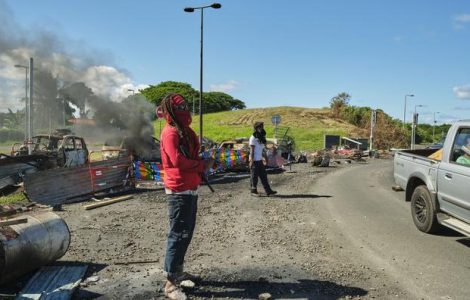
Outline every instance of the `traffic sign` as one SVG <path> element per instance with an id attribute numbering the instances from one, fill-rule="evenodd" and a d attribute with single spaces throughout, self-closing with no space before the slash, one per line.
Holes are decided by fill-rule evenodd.
<path id="1" fill-rule="evenodd" d="M 276 126 L 280 124 L 281 122 L 281 116 L 278 114 L 276 114 L 272 116 L 271 120 L 273 125 Z"/>

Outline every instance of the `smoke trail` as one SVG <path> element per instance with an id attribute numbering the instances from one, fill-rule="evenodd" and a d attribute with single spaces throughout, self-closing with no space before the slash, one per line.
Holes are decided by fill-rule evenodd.
<path id="1" fill-rule="evenodd" d="M 113 66 L 110 60 L 111 54 L 84 48 L 80 43 L 54 33 L 44 29 L 24 29 L 15 21 L 11 10 L 4 2 L 0 0 L 0 111 L 5 111 L 7 107 L 18 109 L 24 105 L 18 102 L 18 96 L 24 94 L 24 69 L 15 68 L 14 65 L 18 64 L 27 66 L 30 56 L 34 58 L 35 66 L 44 73 L 49 73 L 59 81 L 65 84 L 77 82 L 82 82 L 92 89 L 94 94 L 115 101 L 121 100 L 129 95 L 128 89 L 138 90 L 146 85 L 135 85 L 126 72 Z M 11 87 L 11 81 L 16 81 L 17 90 L 13 91 Z"/>
<path id="2" fill-rule="evenodd" d="M 131 97 L 122 103 L 115 103 L 130 96 L 128 89 L 137 91 L 147 85 L 136 85 L 129 77 L 128 73 L 112 65 L 111 54 L 89 49 L 77 42 L 44 29 L 25 29 L 16 22 L 10 8 L 0 0 L 0 112 L 10 109 L 23 109 L 25 69 L 14 68 L 16 64 L 28 66 L 29 58 L 33 56 L 35 65 L 34 88 L 34 124 L 35 132 L 50 132 L 63 125 L 65 120 L 70 118 L 75 109 L 75 115 L 85 118 L 95 117 L 100 126 L 92 129 L 76 125 L 75 130 L 84 135 L 100 140 L 114 135 L 123 136 L 148 136 L 153 134 L 152 122 L 153 106 L 137 96 Z"/>

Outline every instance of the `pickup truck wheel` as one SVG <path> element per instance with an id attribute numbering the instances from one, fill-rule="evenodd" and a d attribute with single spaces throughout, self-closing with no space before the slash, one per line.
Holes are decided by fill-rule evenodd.
<path id="1" fill-rule="evenodd" d="M 432 201 L 432 197 L 430 193 L 425 185 L 421 185 L 416 187 L 412 195 L 411 200 L 411 210 L 413 221 L 416 227 L 421 231 L 427 233 L 433 233 L 439 230 L 439 224 L 437 220 L 436 211 Z"/>

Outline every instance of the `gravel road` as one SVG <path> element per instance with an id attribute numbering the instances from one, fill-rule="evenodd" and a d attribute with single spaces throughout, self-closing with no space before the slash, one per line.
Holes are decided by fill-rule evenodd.
<path id="1" fill-rule="evenodd" d="M 206 187 L 201 187 L 196 231 L 186 259 L 186 267 L 188 271 L 202 275 L 204 280 L 201 286 L 187 293 L 194 299 L 257 299 L 260 293 L 270 293 L 273 298 L 306 299 L 397 299 L 414 298 L 395 278 L 351 251 L 346 239 L 332 229 L 341 216 L 333 219 L 321 205 L 333 199 L 335 186 L 328 187 L 329 178 L 339 171 L 366 167 L 368 163 L 357 163 L 347 164 L 343 162 L 328 168 L 311 167 L 310 163 L 293 165 L 292 172 L 269 174 L 269 178 L 279 195 L 271 197 L 252 197 L 249 192 L 249 179 L 247 174 L 231 174 L 213 184 L 216 192 L 212 194 Z M 60 214 L 69 225 L 72 235 L 72 241 L 69 251 L 60 261 L 85 263 L 89 265 L 87 276 L 96 281 L 82 284 L 74 299 L 164 299 L 161 289 L 164 278 L 162 267 L 166 243 L 167 223 L 167 208 L 163 191 L 141 190 L 134 194 L 134 199 L 87 211 L 82 208 L 85 203 L 66 205 Z M 315 186 L 320 179 L 322 183 L 321 193 Z"/>

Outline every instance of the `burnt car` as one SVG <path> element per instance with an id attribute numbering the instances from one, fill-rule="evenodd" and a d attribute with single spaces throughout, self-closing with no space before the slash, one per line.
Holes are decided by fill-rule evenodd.
<path id="1" fill-rule="evenodd" d="M 58 167 L 72 167 L 82 165 L 88 163 L 88 151 L 84 138 L 73 135 L 68 131 L 57 131 L 53 134 L 40 134 L 33 137 L 31 142 L 17 143 L 13 144 L 10 155 L 4 154 L 0 154 L 0 191 L 11 186 L 18 184 L 23 181 L 24 176 L 38 171 L 50 169 Z M 31 147 L 31 154 L 29 154 L 28 147 Z"/>
<path id="2" fill-rule="evenodd" d="M 102 148 L 102 156 L 103 160 L 120 157 L 127 156 L 132 156 L 133 160 L 161 162 L 160 143 L 158 139 L 152 136 L 146 137 L 128 137 L 120 137 L 112 138 L 106 141 Z"/>
<path id="3" fill-rule="evenodd" d="M 72 167 L 82 165 L 88 163 L 88 156 L 89 152 L 86 145 L 85 140 L 81 137 L 73 135 L 70 131 L 57 131 L 53 134 L 40 134 L 33 137 L 31 143 L 24 142 L 23 144 L 17 143 L 12 146 L 11 153 L 11 157 L 24 156 L 28 156 L 28 146 L 32 148 L 31 155 L 39 155 L 47 157 L 47 164 L 46 168 L 61 167 Z"/>

